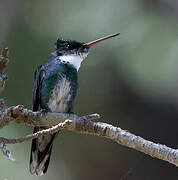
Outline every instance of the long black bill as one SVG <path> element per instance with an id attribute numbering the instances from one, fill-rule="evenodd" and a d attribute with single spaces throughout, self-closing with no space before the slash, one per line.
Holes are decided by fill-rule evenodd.
<path id="1" fill-rule="evenodd" d="M 98 39 L 87 43 L 82 44 L 85 46 L 88 48 L 89 48 L 95 45 L 96 44 L 108 39 L 112 38 L 116 36 L 120 35 L 120 33 L 114 33 L 116 34 L 109 35 Z"/>

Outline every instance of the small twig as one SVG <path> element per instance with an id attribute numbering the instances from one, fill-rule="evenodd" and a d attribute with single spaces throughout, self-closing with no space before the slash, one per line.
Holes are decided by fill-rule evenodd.
<path id="1" fill-rule="evenodd" d="M 0 92 L 4 89 L 5 85 L 6 82 L 8 78 L 6 74 L 4 72 L 6 68 L 9 61 L 8 57 L 9 53 L 9 49 L 8 48 L 4 48 L 1 53 L 0 58 Z"/>
<path id="2" fill-rule="evenodd" d="M 8 48 L 4 48 L 1 53 L 0 58 L 0 73 L 3 73 L 5 71 L 5 67 L 6 68 L 9 61 L 8 57 L 9 55 L 9 49 Z"/>
<path id="3" fill-rule="evenodd" d="M 6 146 L 5 144 L 6 143 L 0 142 L 0 149 L 2 150 L 3 154 L 9 158 L 9 160 L 14 161 L 16 160 L 12 157 L 12 156 L 10 151 L 9 150 Z"/>
<path id="4" fill-rule="evenodd" d="M 29 135 L 26 136 L 21 138 L 9 139 L 1 137 L 0 138 L 0 142 L 3 142 L 5 144 L 13 144 L 20 143 L 36 138 L 43 135 L 52 134 L 59 131 L 60 130 L 65 129 L 66 124 L 68 124 L 68 125 L 72 123 L 72 121 L 71 120 L 67 120 L 65 121 L 63 122 L 65 123 L 60 123 L 57 125 L 50 128 L 39 131 L 33 134 Z"/>

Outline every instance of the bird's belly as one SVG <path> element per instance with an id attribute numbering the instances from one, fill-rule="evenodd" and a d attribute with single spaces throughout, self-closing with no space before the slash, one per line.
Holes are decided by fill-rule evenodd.
<path id="1" fill-rule="evenodd" d="M 71 85 L 70 80 L 69 82 L 66 78 L 62 78 L 64 79 L 58 81 L 58 82 L 54 88 L 49 99 L 48 105 L 49 109 L 53 112 L 68 112 L 70 107 L 69 108 L 70 104 L 69 106 L 71 99 Z"/>

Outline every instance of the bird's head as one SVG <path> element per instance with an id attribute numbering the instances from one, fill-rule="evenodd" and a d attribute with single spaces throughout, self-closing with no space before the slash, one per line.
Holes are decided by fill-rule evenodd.
<path id="1" fill-rule="evenodd" d="M 84 43 L 73 40 L 68 40 L 64 39 L 61 37 L 58 38 L 55 44 L 55 46 L 57 54 L 58 55 L 60 60 L 66 61 L 74 65 L 77 69 L 78 70 L 82 61 L 86 58 L 89 52 L 89 49 L 96 44 L 101 42 L 103 41 L 119 35 L 121 33 L 117 33 L 115 34 L 114 34 L 107 36 L 104 37 L 87 43 Z"/>

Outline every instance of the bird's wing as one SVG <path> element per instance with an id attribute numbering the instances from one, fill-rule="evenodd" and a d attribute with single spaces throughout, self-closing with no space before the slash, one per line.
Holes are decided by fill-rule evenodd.
<path id="1" fill-rule="evenodd" d="M 41 105 L 41 93 L 42 83 L 45 76 L 45 70 L 43 65 L 42 65 L 38 67 L 34 74 L 34 81 L 33 96 L 33 111 L 37 111 L 41 109 L 40 107 Z"/>
<path id="2" fill-rule="evenodd" d="M 53 139 L 54 141 L 55 134 L 51 135 L 50 134 L 45 136 L 39 136 L 41 137 L 32 140 L 31 154 L 30 161 L 30 170 L 31 174 L 42 175 L 46 172 L 49 164 Z M 33 111 L 37 111 L 41 110 L 42 103 L 41 100 L 41 95 L 42 83 L 44 79 L 45 75 L 45 69 L 43 65 L 42 65 L 38 67 L 34 75 L 35 77 L 34 76 L 35 82 L 34 80 L 33 99 Z M 35 126 L 33 134 L 41 130 L 46 129 L 42 127 L 36 127 Z"/>

